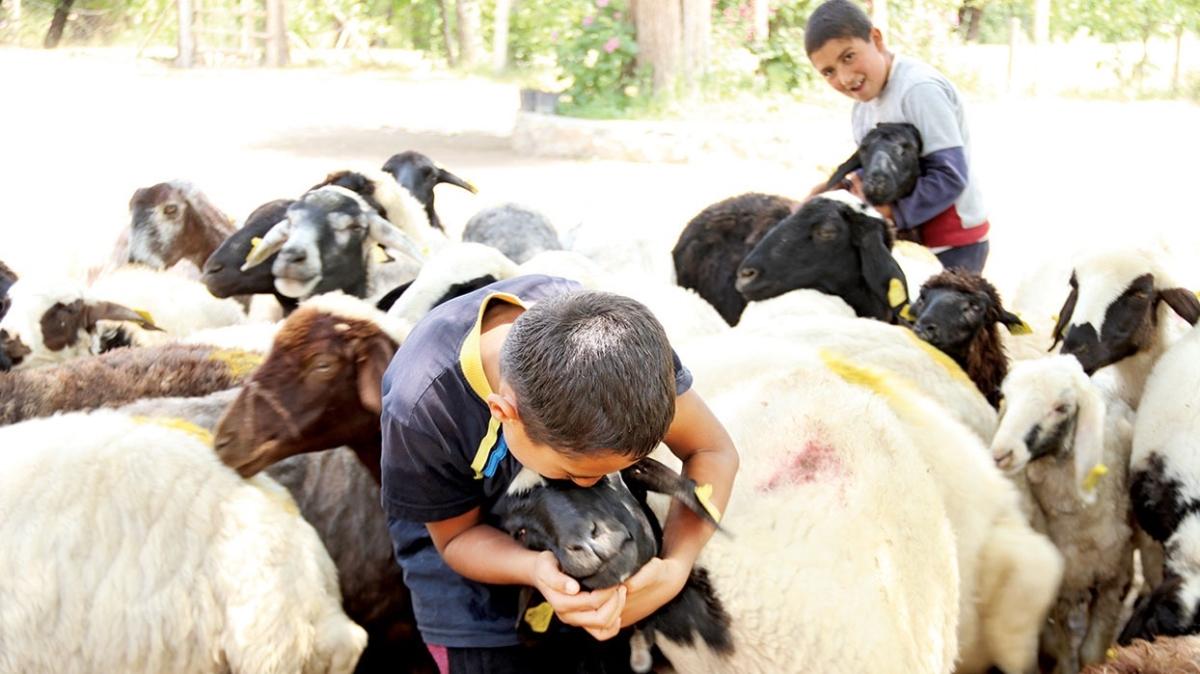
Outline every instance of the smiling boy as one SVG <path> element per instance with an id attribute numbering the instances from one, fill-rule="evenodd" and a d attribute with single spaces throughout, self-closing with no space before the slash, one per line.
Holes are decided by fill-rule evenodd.
<path id="1" fill-rule="evenodd" d="M 987 260 L 989 224 L 976 173 L 972 167 L 971 143 L 963 103 L 959 92 L 940 72 L 923 62 L 887 51 L 880 29 L 874 27 L 861 8 L 848 0 L 830 0 L 815 8 L 805 28 L 805 47 L 811 62 L 831 88 L 855 100 L 852 112 L 852 129 L 855 142 L 860 144 L 864 136 L 879 123 L 911 123 L 917 127 L 922 139 L 921 171 L 912 193 L 892 203 L 876 207 L 901 230 L 915 230 L 922 244 L 930 248 L 947 268 L 958 267 L 979 273 Z M 862 198 L 860 176 L 852 175 L 853 190 Z"/>

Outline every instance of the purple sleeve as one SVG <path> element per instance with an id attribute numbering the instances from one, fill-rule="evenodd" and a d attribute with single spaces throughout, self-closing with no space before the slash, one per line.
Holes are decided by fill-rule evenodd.
<path id="1" fill-rule="evenodd" d="M 920 175 L 911 194 L 898 200 L 893 206 L 893 217 L 898 229 L 910 229 L 924 224 L 951 206 L 965 190 L 968 178 L 967 165 L 962 147 L 952 147 L 933 152 L 920 158 Z"/>

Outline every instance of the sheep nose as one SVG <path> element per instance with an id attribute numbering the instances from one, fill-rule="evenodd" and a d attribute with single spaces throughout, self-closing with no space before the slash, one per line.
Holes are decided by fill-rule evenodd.
<path id="1" fill-rule="evenodd" d="M 926 323 L 919 323 L 915 328 L 916 333 L 922 340 L 929 341 L 935 339 L 938 332 L 936 327 L 934 324 Z"/>
<path id="2" fill-rule="evenodd" d="M 566 546 L 566 550 L 573 555 L 583 555 L 590 556 L 603 560 L 607 560 L 617 553 L 625 542 L 631 538 L 629 532 L 619 527 L 613 527 L 597 522 L 593 522 L 588 533 L 579 537 L 574 541 Z"/>
<path id="3" fill-rule="evenodd" d="M 738 270 L 738 277 L 735 282 L 735 288 L 740 291 L 756 280 L 760 273 L 758 269 L 754 267 L 743 267 Z"/>
<path id="4" fill-rule="evenodd" d="M 217 273 L 221 272 L 224 268 L 224 264 L 220 263 L 211 263 L 205 265 L 204 273 L 209 274 Z"/>
<path id="5" fill-rule="evenodd" d="M 1003 453 L 994 455 L 994 461 L 997 467 L 1001 469 L 1006 469 L 1011 466 L 1014 455 L 1014 450 L 1009 449 Z"/>

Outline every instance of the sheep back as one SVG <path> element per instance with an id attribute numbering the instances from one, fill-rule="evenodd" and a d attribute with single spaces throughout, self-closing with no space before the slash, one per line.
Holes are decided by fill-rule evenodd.
<path id="1" fill-rule="evenodd" d="M 217 461 L 206 432 L 185 422 L 164 425 L 106 411 L 29 421 L 0 430 L 0 539 L 5 541 L 0 558 L 0 672 L 108 671 L 113 672 L 352 672 L 367 635 L 342 613 L 333 564 L 311 527 L 298 516 L 295 503 L 283 489 L 265 477 L 245 481 Z"/>

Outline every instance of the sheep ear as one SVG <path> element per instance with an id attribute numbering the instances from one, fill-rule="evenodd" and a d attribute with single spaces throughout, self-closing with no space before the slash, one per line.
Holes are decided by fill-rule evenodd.
<path id="1" fill-rule="evenodd" d="M 266 233 L 258 243 L 253 245 L 242 266 L 240 271 L 246 271 L 260 264 L 281 249 L 286 242 L 290 233 L 290 220 L 285 218 L 273 226 Z"/>
<path id="2" fill-rule="evenodd" d="M 1166 302 L 1174 311 L 1178 315 L 1194 326 L 1200 318 L 1200 301 L 1195 293 L 1184 288 L 1177 287 L 1158 290 L 1158 299 Z"/>
<path id="3" fill-rule="evenodd" d="M 872 293 L 885 302 L 888 308 L 887 315 L 873 317 L 895 323 L 899 317 L 912 314 L 906 310 L 909 303 L 906 277 L 884 242 L 884 229 L 887 225 L 884 221 L 859 213 L 854 213 L 854 239 L 859 251 L 862 275 Z"/>
<path id="4" fill-rule="evenodd" d="M 471 183 L 461 178 L 439 166 L 438 169 L 438 178 L 437 183 L 446 183 L 454 185 L 464 189 L 472 193 L 478 193 L 478 189 Z"/>
<path id="5" fill-rule="evenodd" d="M 827 190 L 838 189 L 841 185 L 842 181 L 851 173 L 862 168 L 862 162 L 856 149 L 853 155 L 835 169 L 825 186 Z"/>
<path id="6" fill-rule="evenodd" d="M 89 332 L 93 330 L 98 320 L 123 321 L 132 322 L 147 330 L 165 332 L 162 328 L 156 325 L 149 313 L 142 311 L 137 311 L 116 303 L 104 301 L 88 303 L 84 305 L 84 321 Z"/>
<path id="7" fill-rule="evenodd" d="M 1027 335 L 1033 332 L 1032 328 L 1017 315 L 1002 308 L 1001 309 L 1001 318 L 1000 322 L 1005 326 L 1012 335 Z"/>
<path id="8" fill-rule="evenodd" d="M 1059 343 L 1063 338 L 1063 333 L 1065 329 L 1069 324 L 1073 314 L 1078 297 L 1078 287 L 1076 278 L 1073 273 L 1070 280 L 1071 290 L 1059 313 L 1057 321 L 1052 333 L 1053 342 L 1049 350 L 1052 351 Z"/>
<path id="9" fill-rule="evenodd" d="M 403 253 L 420 263 L 424 262 L 426 258 L 414 241 L 406 234 L 394 225 L 375 213 L 366 214 L 369 235 L 372 240 L 385 246 Z"/>
<path id="10" fill-rule="evenodd" d="M 1079 495 L 1084 502 L 1090 504 L 1094 502 L 1096 497 L 1096 483 L 1107 471 L 1107 467 L 1103 465 L 1105 404 L 1100 394 L 1085 376 L 1079 382 L 1078 410 L 1073 448 L 1076 480 Z"/>
<path id="11" fill-rule="evenodd" d="M 396 350 L 396 345 L 389 339 L 381 334 L 360 343 L 360 351 L 357 357 L 357 387 L 360 401 L 364 408 L 376 415 L 380 414 L 382 409 L 381 392 L 382 378 Z"/>
<path id="12" fill-rule="evenodd" d="M 695 482 L 651 458 L 645 458 L 620 472 L 628 486 L 671 496 L 701 518 L 717 526 L 721 516 L 719 511 L 710 501 L 712 485 L 697 486 Z"/>

